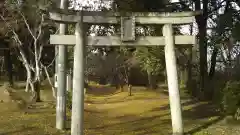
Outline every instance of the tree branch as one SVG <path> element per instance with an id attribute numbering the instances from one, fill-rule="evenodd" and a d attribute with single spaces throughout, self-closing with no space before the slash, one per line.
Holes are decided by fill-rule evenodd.
<path id="1" fill-rule="evenodd" d="M 31 29 L 25 17 L 20 11 L 19 9 L 18 11 L 19 13 L 22 17 L 27 28 L 29 32 L 34 39 L 35 41 L 36 39 L 36 38 Z"/>
<path id="2" fill-rule="evenodd" d="M 37 36 L 35 40 L 38 40 L 42 33 L 42 27 L 44 20 L 44 15 L 41 15 L 41 21 L 39 25 L 38 31 L 39 31 Z"/>
<path id="3" fill-rule="evenodd" d="M 49 74 L 47 70 L 47 67 L 45 66 L 41 63 L 41 65 L 44 69 L 46 75 L 49 83 L 52 89 L 52 93 L 54 98 L 56 98 L 56 92 L 54 87 L 51 81 Z"/>
<path id="4" fill-rule="evenodd" d="M 15 31 L 11 26 L 1 14 L 0 15 L 1 19 L 4 21 L 6 26 L 12 31 L 14 35 L 14 38 L 17 42 L 18 40 L 18 42 L 21 47 L 22 43 Z"/>
<path id="5" fill-rule="evenodd" d="M 45 66 L 48 68 L 53 64 L 55 60 L 58 55 L 58 52 L 57 52 L 54 58 L 49 65 Z"/>

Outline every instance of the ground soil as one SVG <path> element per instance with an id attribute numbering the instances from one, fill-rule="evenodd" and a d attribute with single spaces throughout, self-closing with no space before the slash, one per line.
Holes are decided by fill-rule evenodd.
<path id="1" fill-rule="evenodd" d="M 85 131 L 84 130 L 85 135 L 102 135 L 100 134 L 109 135 L 169 135 L 171 132 L 171 119 L 169 107 L 168 93 L 160 89 L 153 91 L 138 87 L 133 87 L 133 96 L 128 96 L 128 92 L 120 92 L 111 87 L 103 86 L 95 86 L 90 90 L 88 90 L 85 99 L 85 119 L 84 123 Z M 30 104 L 26 100 L 27 108 L 17 106 L 14 102 L 4 102 L 0 103 L 0 135 L 65 135 L 70 134 L 70 117 L 71 113 L 68 109 L 67 120 L 67 127 L 66 131 L 59 131 L 55 129 L 55 105 L 51 90 L 44 88 L 41 92 L 43 102 Z M 192 99 L 185 95 L 180 98 L 182 99 L 184 127 L 186 134 L 197 135 L 240 135 L 240 130 L 238 124 L 231 125 L 226 122 L 225 118 L 220 115 L 212 104 L 207 102 L 200 102 Z M 16 94 L 20 96 L 23 100 L 27 99 L 29 95 L 24 92 L 24 89 L 17 89 Z M 0 93 L 0 100 L 5 97 Z M 0 89 L 2 93 L 4 89 Z"/>

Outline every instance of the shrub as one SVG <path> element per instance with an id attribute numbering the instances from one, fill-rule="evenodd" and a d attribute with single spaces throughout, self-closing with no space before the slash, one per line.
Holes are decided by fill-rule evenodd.
<path id="1" fill-rule="evenodd" d="M 66 106 L 68 109 L 72 109 L 72 89 L 71 91 L 67 91 L 67 92 L 66 95 L 67 93 L 66 100 Z M 87 89 L 85 88 L 84 88 L 84 92 L 85 94 Z"/>
<path id="2" fill-rule="evenodd" d="M 240 104 L 240 82 L 238 81 L 230 81 L 228 82 L 227 82 L 225 87 L 222 91 L 222 106 L 226 114 L 229 115 L 233 116 L 235 119 L 239 119 L 240 113 L 239 114 Z"/>
<path id="3" fill-rule="evenodd" d="M 66 106 L 68 109 L 72 109 L 72 91 L 67 91 L 66 95 L 67 93 L 66 102 Z"/>

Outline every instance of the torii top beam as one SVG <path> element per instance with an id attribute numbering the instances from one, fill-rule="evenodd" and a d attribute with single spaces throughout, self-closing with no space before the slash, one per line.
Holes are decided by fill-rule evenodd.
<path id="1" fill-rule="evenodd" d="M 201 14 L 201 12 L 200 11 L 192 12 L 185 12 L 167 13 L 163 13 L 149 12 L 145 13 L 145 12 L 124 13 L 117 12 L 117 13 L 112 12 L 94 11 L 79 11 L 73 10 L 53 9 L 55 10 L 50 11 L 49 15 L 52 20 L 63 23 L 76 23 L 80 21 L 81 21 L 81 13 L 83 16 L 83 21 L 84 23 L 95 24 L 107 24 L 105 23 L 111 24 L 115 24 L 119 23 L 119 19 L 122 15 L 124 17 L 131 16 L 135 16 L 135 22 L 138 24 L 184 24 L 193 23 L 195 18 L 194 16 Z"/>

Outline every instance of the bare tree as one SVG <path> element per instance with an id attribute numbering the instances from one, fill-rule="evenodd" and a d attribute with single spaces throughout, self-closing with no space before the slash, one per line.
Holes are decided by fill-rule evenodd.
<path id="1" fill-rule="evenodd" d="M 45 27 L 44 20 L 45 15 L 38 11 L 32 11 L 37 13 L 34 15 L 34 13 L 29 14 L 31 15 L 25 14 L 29 12 L 25 11 L 21 6 L 25 7 L 17 0 L 12 3 L 8 4 L 10 5 L 16 8 L 16 9 L 10 8 L 12 9 L 7 9 L 8 5 L 7 4 L 5 10 L 6 8 L 5 15 L 4 13 L 0 14 L 0 17 L 3 21 L 5 25 L 8 29 L 7 33 L 8 32 L 12 34 L 13 43 L 15 46 L 15 50 L 18 55 L 18 59 L 21 61 L 25 68 L 27 73 L 25 92 L 29 92 L 29 89 L 31 89 L 32 96 L 32 100 L 35 101 L 40 101 L 40 87 L 42 72 L 43 68 L 45 72 L 47 77 L 49 78 L 49 75 L 46 69 L 48 69 L 41 62 L 42 53 L 43 49 L 43 45 L 47 43 L 48 41 L 44 36 L 45 33 L 44 28 Z M 10 16 L 11 12 L 14 12 L 15 14 Z M 20 30 L 24 31 L 24 34 L 18 31 Z M 52 84 L 51 83 L 50 79 L 48 79 L 50 84 Z M 55 97 L 55 93 L 53 88 L 54 95 Z M 33 3 L 37 5 L 39 4 L 37 3 Z M 28 9 L 34 10 L 32 9 L 32 7 Z M 35 6 L 36 10 L 38 9 Z M 27 37 L 27 41 L 26 43 L 26 39 Z M 27 51 L 26 50 L 25 48 L 27 48 Z M 7 11 L 7 16 L 6 14 Z M 26 46 L 27 43 L 27 47 Z"/>

